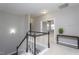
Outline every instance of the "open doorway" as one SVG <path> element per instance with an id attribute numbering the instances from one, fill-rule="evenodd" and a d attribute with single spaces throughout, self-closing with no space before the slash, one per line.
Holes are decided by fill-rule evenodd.
<path id="1" fill-rule="evenodd" d="M 55 30 L 54 32 L 55 28 L 55 25 L 54 20 L 48 20 L 46 21 L 42 21 L 41 26 L 41 30 L 42 32 L 46 32 L 50 31 L 50 45 L 51 47 L 53 42 L 54 44 L 54 34 Z"/>
<path id="2" fill-rule="evenodd" d="M 49 25 L 48 21 L 42 21 L 42 26 L 41 31 L 45 32 L 50 31 L 52 33 L 54 33 L 55 25 L 54 24 L 54 20 L 50 20 L 49 22 L 51 23 Z"/>

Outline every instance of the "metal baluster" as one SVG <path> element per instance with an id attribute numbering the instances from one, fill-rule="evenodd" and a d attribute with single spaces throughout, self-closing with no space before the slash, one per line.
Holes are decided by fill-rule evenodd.
<path id="1" fill-rule="evenodd" d="M 36 34 L 34 32 L 34 55 L 36 55 Z"/>
<path id="2" fill-rule="evenodd" d="M 50 48 L 50 37 L 51 25 L 51 21 L 48 21 L 49 26 L 48 35 L 48 48 Z"/>
<path id="3" fill-rule="evenodd" d="M 26 52 L 28 52 L 28 32 L 27 34 L 26 45 Z"/>

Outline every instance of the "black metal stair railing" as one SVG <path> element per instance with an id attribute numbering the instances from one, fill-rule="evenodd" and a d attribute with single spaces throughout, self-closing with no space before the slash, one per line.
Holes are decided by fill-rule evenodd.
<path id="1" fill-rule="evenodd" d="M 38 54 L 41 51 L 36 47 L 36 37 L 43 36 L 43 35 L 47 35 L 48 34 L 48 48 L 50 48 L 50 32 L 46 33 L 45 32 L 30 31 L 26 33 L 25 37 L 23 39 L 21 42 L 17 47 L 16 49 L 17 49 L 17 55 L 18 55 L 18 50 L 21 45 L 25 40 L 26 39 L 26 52 L 28 52 L 29 49 L 31 53 L 35 55 Z M 34 41 L 33 44 L 30 44 L 33 45 L 33 48 L 32 47 L 29 47 L 29 44 L 28 43 L 30 42 L 28 41 L 29 40 L 29 37 L 28 36 L 30 36 L 34 38 Z M 31 34 L 31 33 L 34 33 L 34 34 Z M 39 35 L 37 33 L 40 33 Z M 29 33 L 30 32 L 30 33 Z"/>
<path id="2" fill-rule="evenodd" d="M 17 54 L 18 56 L 18 50 L 21 45 L 25 40 L 28 36 L 26 35 L 29 33 L 26 33 L 25 37 L 23 39 L 19 45 L 18 45 L 16 49 L 17 51 L 16 55 Z"/>
<path id="3" fill-rule="evenodd" d="M 32 29 L 31 24 L 32 26 L 31 20 L 30 18 L 30 21 L 30 31 L 28 32 L 27 32 L 25 36 L 19 45 L 18 45 L 16 49 L 17 49 L 17 55 L 18 53 L 18 49 L 27 37 L 26 44 L 26 51 L 27 53 L 29 48 L 28 47 L 28 36 L 30 36 L 34 37 L 34 44 L 33 42 L 34 48 L 32 50 L 32 52 L 35 56 L 40 50 L 39 51 L 36 47 L 36 37 L 37 37 L 48 34 L 48 48 L 50 48 L 50 28 L 48 32 L 49 33 L 44 32 L 40 32 L 34 31 L 31 30 Z M 38 33 L 42 33 L 38 35 L 35 34 Z M 49 24 L 51 24 L 50 21 L 49 22 L 48 20 Z M 32 34 L 31 34 L 33 31 L 34 35 Z M 30 32 L 30 35 L 29 33 Z"/>

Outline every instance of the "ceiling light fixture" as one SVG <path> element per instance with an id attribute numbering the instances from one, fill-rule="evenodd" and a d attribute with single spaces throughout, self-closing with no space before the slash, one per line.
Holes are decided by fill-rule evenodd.
<path id="1" fill-rule="evenodd" d="M 45 10 L 41 11 L 41 14 L 47 14 L 48 12 L 48 10 Z"/>

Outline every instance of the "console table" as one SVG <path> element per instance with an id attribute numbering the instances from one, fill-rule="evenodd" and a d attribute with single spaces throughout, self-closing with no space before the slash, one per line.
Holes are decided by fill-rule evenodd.
<path id="1" fill-rule="evenodd" d="M 79 37 L 77 36 L 65 35 L 59 35 L 58 33 L 57 38 L 57 44 L 59 44 L 59 37 L 70 38 L 76 38 L 77 42 L 77 47 L 79 50 Z"/>

